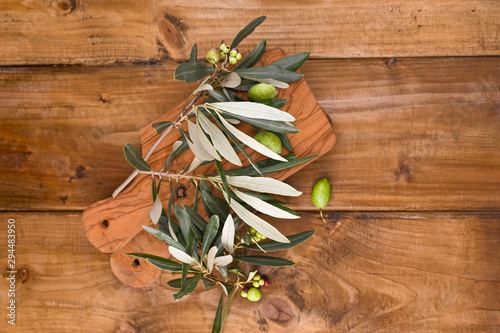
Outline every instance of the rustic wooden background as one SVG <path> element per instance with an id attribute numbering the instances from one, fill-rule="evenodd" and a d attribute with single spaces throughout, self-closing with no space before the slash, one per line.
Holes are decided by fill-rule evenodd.
<path id="1" fill-rule="evenodd" d="M 263 14 L 269 17 L 242 46 L 251 47 L 266 37 L 269 46 L 279 46 L 288 54 L 311 51 L 311 59 L 301 69 L 321 107 L 328 113 L 339 140 L 335 149 L 288 180 L 305 195 L 290 201 L 291 206 L 303 212 L 301 221 L 276 224 L 285 234 L 313 228 L 318 229 L 311 241 L 282 254 L 298 263 L 296 267 L 268 271 L 273 284 L 261 302 L 253 304 L 237 298 L 228 317 L 226 332 L 500 332 L 500 1 L 437 0 L 405 1 L 331 1 L 267 0 L 195 1 L 1 0 L 0 7 L 0 265 L 3 276 L 0 291 L 0 332 L 209 332 L 219 293 L 218 289 L 174 302 L 166 273 L 152 286 L 137 290 L 120 283 L 110 270 L 109 256 L 94 249 L 81 231 L 82 211 L 91 203 L 106 198 L 131 173 L 121 152 L 124 142 L 138 143 L 137 130 L 183 100 L 194 87 L 173 81 L 173 71 L 178 61 L 185 60 L 194 41 L 203 50 L 235 35 L 248 21 Z M 7 219 L 16 219 L 17 319 L 15 328 L 7 324 Z M 333 194 L 324 225 L 309 198 L 312 183 L 325 176 L 333 183 Z"/>

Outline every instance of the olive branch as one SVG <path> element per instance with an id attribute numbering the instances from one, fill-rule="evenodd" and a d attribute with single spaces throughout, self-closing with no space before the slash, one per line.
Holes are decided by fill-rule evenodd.
<path id="1" fill-rule="evenodd" d="M 189 62 L 179 64 L 173 78 L 187 82 L 198 82 L 198 86 L 188 98 L 176 119 L 153 124 L 159 137 L 144 159 L 134 146 L 127 144 L 123 148 L 126 159 L 135 169 L 125 182 L 112 193 L 115 198 L 138 174 L 151 174 L 153 203 L 149 213 L 151 219 L 158 229 L 144 225 L 143 229 L 167 244 L 172 259 L 143 253 L 128 253 L 133 256 L 145 259 L 158 268 L 180 274 L 180 278 L 169 281 L 168 285 L 179 290 L 173 297 L 177 300 L 193 292 L 201 281 L 206 290 L 219 285 L 223 290 L 214 321 L 212 332 L 221 332 L 231 303 L 239 289 L 243 289 L 242 295 L 253 301 L 260 299 L 260 292 L 247 293 L 249 284 L 259 287 L 260 276 L 255 269 L 246 275 L 234 262 L 241 262 L 261 266 L 281 267 L 295 265 L 290 260 L 273 256 L 246 255 L 248 249 L 266 253 L 288 249 L 298 245 L 313 235 L 313 230 L 285 236 L 279 230 L 259 216 L 255 212 L 278 218 L 289 219 L 299 218 L 298 213 L 285 207 L 284 203 L 273 196 L 300 196 L 301 193 L 288 184 L 268 176 L 273 173 L 289 169 L 309 161 L 314 157 L 297 158 L 286 135 L 300 131 L 293 124 L 295 117 L 279 109 L 289 101 L 272 95 L 262 98 L 255 98 L 252 88 L 257 86 L 272 90 L 288 88 L 288 84 L 303 78 L 296 70 L 308 59 L 309 53 L 301 53 L 283 58 L 263 67 L 254 67 L 265 51 L 266 40 L 262 40 L 246 57 L 242 57 L 236 46 L 266 19 L 259 16 L 238 33 L 229 46 L 222 42 L 219 48 L 210 48 L 206 57 L 208 63 L 199 61 L 197 44 L 193 45 Z M 265 131 L 277 136 L 289 154 L 282 156 L 236 127 L 241 123 L 247 124 L 260 131 Z M 181 138 L 173 144 L 171 153 L 166 156 L 164 166 L 159 170 L 153 170 L 147 161 L 160 144 L 173 130 L 179 131 Z M 192 206 L 180 206 L 173 201 L 179 180 L 187 180 L 195 186 L 196 191 Z M 180 171 L 171 171 L 172 163 L 188 149 L 195 155 L 189 166 Z M 170 198 L 166 206 L 160 199 L 161 183 L 166 180 L 169 184 Z M 196 174 L 198 167 L 208 163 L 216 164 L 217 174 Z M 254 161 L 244 147 L 264 155 L 266 159 Z M 208 222 L 199 212 L 199 200 L 208 216 Z M 224 168 L 223 159 L 234 165 L 230 171 Z M 242 157 L 250 163 L 243 167 Z M 230 296 L 224 305 L 224 295 Z M 245 91 L 251 99 L 245 99 Z"/>

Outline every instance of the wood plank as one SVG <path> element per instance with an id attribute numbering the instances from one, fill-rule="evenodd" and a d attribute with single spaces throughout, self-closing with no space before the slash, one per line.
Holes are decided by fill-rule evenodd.
<path id="1" fill-rule="evenodd" d="M 497 332 L 500 328 L 500 263 L 497 255 L 500 250 L 500 215 L 496 213 L 326 213 L 327 223 L 322 223 L 317 213 L 303 213 L 300 221 L 282 223 L 275 221 L 275 225 L 286 234 L 311 229 L 317 230 L 313 238 L 299 247 L 280 254 L 297 263 L 296 267 L 266 270 L 272 282 L 260 302 L 253 304 L 237 296 L 227 320 L 226 332 L 248 331 L 297 332 L 414 332 L 418 331 L 441 332 Z M 198 292 L 178 302 L 172 301 L 173 290 L 166 286 L 171 273 L 163 273 L 160 281 L 151 287 L 136 289 L 120 284 L 109 269 L 109 255 L 98 252 L 86 239 L 81 228 L 81 213 L 0 213 L 2 222 L 13 217 L 16 221 L 16 263 L 18 272 L 16 287 L 17 314 L 16 329 L 21 332 L 79 331 L 150 332 L 209 332 L 220 290 Z M 6 305 L 8 283 L 0 284 L 0 301 Z M 4 319 L 0 323 L 0 331 L 8 331 L 11 327 Z M 0 262 L 7 264 L 6 251 L 1 251 Z M 6 237 L 0 237 L 0 248 L 6 249 Z"/>
<path id="2" fill-rule="evenodd" d="M 499 208 L 500 186 L 500 154 L 497 148 L 500 140 L 500 69 L 497 58 L 453 58 L 308 61 L 301 70 L 320 105 L 330 116 L 338 141 L 334 150 L 300 172 L 290 183 L 305 193 L 301 199 L 289 202 L 297 209 L 315 209 L 308 197 L 313 183 L 320 177 L 328 177 L 333 185 L 333 197 L 329 210 L 443 210 L 482 210 Z M 173 65 L 105 67 L 41 68 L 5 68 L 0 71 L 0 168 L 0 200 L 2 210 L 82 210 L 92 203 L 107 198 L 131 171 L 123 157 L 122 144 L 138 142 L 137 130 L 186 98 L 193 87 L 172 80 Z"/>
<path id="3" fill-rule="evenodd" d="M 313 182 L 325 176 L 333 183 L 333 198 L 327 209 L 342 210 L 451 210 L 499 209 L 500 200 L 500 153 L 498 149 L 500 121 L 500 67 L 498 58 L 443 58 L 439 59 L 399 59 L 355 61 L 327 61 L 306 63 L 303 71 L 320 105 L 331 117 L 338 142 L 333 151 L 289 179 L 290 184 L 300 188 L 305 194 L 299 199 L 290 199 L 290 204 L 297 209 L 310 209 L 311 203 L 303 198 L 309 198 Z"/>
<path id="4" fill-rule="evenodd" d="M 500 7 L 497 1 L 442 0 L 438 1 L 397 1 L 389 3 L 381 0 L 367 2 L 361 0 L 331 1 L 290 1 L 278 0 L 266 1 L 224 2 L 216 5 L 198 0 L 180 4 L 173 0 L 149 0 L 139 1 L 57 0 L 48 2 L 7 0 L 0 5 L 0 45 L 0 65 L 81 64 L 111 64 L 117 62 L 149 62 L 162 61 L 168 58 L 178 60 L 187 59 L 192 43 L 197 42 L 203 51 L 223 39 L 231 39 L 247 22 L 261 15 L 268 15 L 268 20 L 244 43 L 245 48 L 254 45 L 266 37 L 270 45 L 282 47 L 287 54 L 311 51 L 313 57 L 344 58 L 499 55 Z"/>

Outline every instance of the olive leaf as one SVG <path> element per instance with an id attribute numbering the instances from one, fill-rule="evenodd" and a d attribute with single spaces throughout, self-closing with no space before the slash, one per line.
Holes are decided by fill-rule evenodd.
<path id="1" fill-rule="evenodd" d="M 264 256 L 235 256 L 234 259 L 235 260 L 243 262 L 254 265 L 274 267 L 292 266 L 296 264 L 293 262 L 283 258 L 278 257 Z"/>
<path id="2" fill-rule="evenodd" d="M 157 195 L 152 207 L 151 208 L 149 211 L 149 215 L 151 219 L 154 224 L 157 224 L 161 216 L 163 209 L 161 200 L 159 195 Z"/>
<path id="3" fill-rule="evenodd" d="M 233 192 L 242 200 L 253 208 L 260 212 L 273 217 L 287 219 L 296 219 L 301 217 L 292 214 L 286 211 L 268 203 L 254 196 L 247 194 L 236 189 L 233 189 Z"/>
<path id="4" fill-rule="evenodd" d="M 198 48 L 196 43 L 194 44 L 193 44 L 190 55 L 190 63 L 195 63 L 197 62 L 197 58 Z"/>
<path id="5" fill-rule="evenodd" d="M 143 226 L 143 229 L 157 238 L 165 242 L 172 247 L 182 251 L 185 251 L 185 247 L 175 240 L 169 235 L 163 232 L 148 226 Z"/>
<path id="6" fill-rule="evenodd" d="M 219 102 L 215 103 L 206 103 L 207 107 L 225 112 L 236 115 L 243 116 L 249 118 L 264 119 L 268 120 L 283 121 L 295 121 L 295 118 L 291 114 L 269 106 L 261 103 L 247 102 Z"/>
<path id="7" fill-rule="evenodd" d="M 197 263 L 196 259 L 187 254 L 183 251 L 176 248 L 172 246 L 169 246 L 169 251 L 172 256 L 176 259 L 184 263 L 192 265 Z"/>
<path id="8" fill-rule="evenodd" d="M 288 83 L 300 80 L 303 76 L 303 75 L 294 71 L 287 70 L 273 64 L 267 66 L 246 68 L 242 69 L 234 70 L 240 77 L 256 81 L 264 79 L 271 79 L 279 81 Z"/>
<path id="9" fill-rule="evenodd" d="M 302 65 L 308 58 L 310 54 L 310 52 L 304 52 L 306 53 L 302 53 L 289 56 L 285 57 L 274 62 L 270 65 L 274 65 L 278 66 L 283 69 L 291 71 L 295 71 L 302 66 Z"/>
<path id="10" fill-rule="evenodd" d="M 248 244 L 242 246 L 246 248 L 252 250 L 257 250 L 262 249 L 266 252 L 272 252 L 276 251 L 289 249 L 294 247 L 302 243 L 311 237 L 315 232 L 315 230 L 309 230 L 311 231 L 306 231 L 289 236 L 287 236 L 290 242 L 286 243 L 277 242 L 272 240 L 264 242 L 259 243 L 259 247 L 255 244 L 250 245 Z"/>
<path id="11" fill-rule="evenodd" d="M 221 160 L 216 150 L 202 131 L 200 127 L 192 122 L 188 120 L 187 122 L 190 136 L 192 140 L 194 149 L 203 157 L 203 160 L 210 160 L 214 159 Z"/>
<path id="12" fill-rule="evenodd" d="M 199 123 L 205 132 L 209 135 L 216 150 L 225 158 L 232 163 L 236 165 L 241 166 L 242 165 L 241 161 L 234 150 L 226 137 L 219 128 L 212 123 L 202 112 L 197 112 L 197 118 Z"/>
<path id="13" fill-rule="evenodd" d="M 239 187 L 254 191 L 274 194 L 288 196 L 300 196 L 303 192 L 298 191 L 291 186 L 274 178 L 262 177 L 238 176 L 227 176 L 228 183 L 232 186 Z M 221 179 L 217 176 L 215 176 L 214 179 L 219 180 Z"/>
<path id="14" fill-rule="evenodd" d="M 264 39 L 244 58 L 241 61 L 233 70 L 240 69 L 251 67 L 257 63 L 259 61 L 263 54 L 265 50 L 266 46 L 266 40 Z"/>
<path id="15" fill-rule="evenodd" d="M 138 170 L 143 171 L 150 171 L 152 170 L 150 166 L 148 164 L 142 157 L 135 147 L 128 143 L 126 144 L 125 144 L 123 148 L 125 157 L 129 164 Z"/>
<path id="16" fill-rule="evenodd" d="M 208 75 L 212 74 L 215 69 L 201 62 L 190 62 L 188 63 L 183 63 L 176 67 L 174 74 L 174 79 L 184 81 L 188 83 L 197 81 Z"/>
<path id="17" fill-rule="evenodd" d="M 231 72 L 222 80 L 221 85 L 222 87 L 231 88 L 233 88 L 239 86 L 241 82 L 241 78 L 240 77 L 237 73 L 233 72 Z"/>
<path id="18" fill-rule="evenodd" d="M 203 258 L 207 252 L 210 246 L 218 231 L 219 225 L 219 218 L 217 215 L 213 215 L 210 219 L 208 224 L 207 225 L 202 242 L 201 252 L 201 258 Z"/>
<path id="19" fill-rule="evenodd" d="M 231 49 L 237 47 L 242 40 L 252 33 L 255 29 L 257 27 L 266 19 L 266 16 L 262 16 L 253 20 L 244 28 L 239 32 L 233 40 L 230 47 Z"/>
<path id="20" fill-rule="evenodd" d="M 221 122 L 227 130 L 239 140 L 243 143 L 251 148 L 256 151 L 266 156 L 276 160 L 283 161 L 287 160 L 275 153 L 251 137 L 230 124 L 217 112 L 218 115 Z M 244 148 L 242 151 L 243 152 Z"/>
<path id="21" fill-rule="evenodd" d="M 141 253 L 127 253 L 127 255 L 133 256 L 144 259 L 148 260 L 150 263 L 159 268 L 163 270 L 168 270 L 174 272 L 180 272 L 182 269 L 182 265 L 176 262 L 169 259 L 153 255 Z"/>
<path id="22" fill-rule="evenodd" d="M 173 125 L 175 123 L 172 121 L 164 121 L 156 123 L 155 123 L 151 126 L 156 130 L 157 134 L 161 134 L 165 129 Z"/>

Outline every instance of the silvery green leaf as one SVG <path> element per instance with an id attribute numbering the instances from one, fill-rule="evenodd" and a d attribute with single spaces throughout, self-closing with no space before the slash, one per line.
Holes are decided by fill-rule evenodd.
<path id="1" fill-rule="evenodd" d="M 288 113 L 261 103 L 247 102 L 218 102 L 216 103 L 207 103 L 207 106 L 217 110 L 250 118 L 263 119 L 281 121 L 294 121 L 295 119 L 292 115 Z"/>
<path id="2" fill-rule="evenodd" d="M 259 244 L 251 244 L 253 245 L 248 244 L 244 245 L 245 248 L 253 250 L 257 250 L 261 249 L 265 252 L 270 252 L 289 249 L 294 247 L 302 243 L 311 237 L 315 232 L 315 230 L 309 230 L 311 231 L 306 231 L 292 235 L 287 237 L 290 241 L 290 243 L 286 244 L 278 242 L 273 241 L 269 241 L 263 242 Z"/>
<path id="3" fill-rule="evenodd" d="M 222 86 L 228 88 L 232 88 L 236 87 L 241 84 L 241 79 L 237 73 L 231 72 L 222 80 L 221 84 Z"/>
<path id="4" fill-rule="evenodd" d="M 215 258 L 213 262 L 214 267 L 224 267 L 230 264 L 233 260 L 233 259 L 232 255 L 227 255 L 223 256 L 220 256 Z"/>
<path id="5" fill-rule="evenodd" d="M 213 215 L 210 219 L 208 224 L 207 225 L 202 242 L 201 252 L 200 253 L 202 258 L 204 257 L 210 245 L 217 234 L 219 227 L 219 218 L 217 215 Z"/>
<path id="6" fill-rule="evenodd" d="M 159 195 L 157 195 L 152 207 L 151 208 L 149 211 L 149 215 L 151 219 L 154 224 L 157 224 L 160 218 L 163 209 L 161 200 Z"/>
<path id="7" fill-rule="evenodd" d="M 246 145 L 258 152 L 273 159 L 281 161 L 287 161 L 283 157 L 275 153 L 263 145 L 258 142 L 254 139 L 243 132 L 239 130 L 227 122 L 223 117 L 218 114 L 221 121 L 227 130 L 239 140 Z"/>
<path id="8" fill-rule="evenodd" d="M 310 52 L 306 52 L 285 57 L 276 61 L 271 64 L 275 65 L 287 70 L 291 71 L 295 71 L 306 61 L 310 54 Z"/>
<path id="9" fill-rule="evenodd" d="M 175 123 L 171 121 L 163 121 L 161 122 L 155 123 L 151 126 L 157 131 L 157 134 L 161 134 L 165 129 L 173 125 Z"/>
<path id="10" fill-rule="evenodd" d="M 255 81 L 263 79 L 272 79 L 288 83 L 300 80 L 303 76 L 302 74 L 292 71 L 287 70 L 273 64 L 261 67 L 255 67 L 243 69 L 235 70 L 242 78 L 253 80 Z"/>
<path id="11" fill-rule="evenodd" d="M 262 177 L 238 176 L 227 176 L 228 181 L 231 186 L 239 187 L 251 190 L 258 192 L 268 193 L 287 196 L 299 196 L 303 193 L 296 190 L 291 186 L 274 178 Z"/>
<path id="12" fill-rule="evenodd" d="M 266 46 L 266 40 L 264 39 L 252 50 L 250 54 L 249 54 L 241 60 L 241 62 L 233 69 L 246 68 L 251 67 L 256 64 L 261 57 L 265 50 Z"/>
<path id="13" fill-rule="evenodd" d="M 196 259 L 187 254 L 183 251 L 176 248 L 172 246 L 169 246 L 169 251 L 172 256 L 176 259 L 184 263 L 192 265 L 197 263 Z"/>
<path id="14" fill-rule="evenodd" d="M 139 152 L 137 151 L 136 147 L 132 146 L 132 145 L 128 143 L 126 144 L 125 144 L 123 148 L 125 157 L 129 164 L 138 170 L 143 171 L 151 171 L 151 168 L 143 158 Z"/>
<path id="15" fill-rule="evenodd" d="M 256 197 L 237 190 L 233 188 L 233 192 L 242 200 L 253 208 L 260 212 L 277 218 L 290 219 L 296 219 L 301 217 L 292 214 L 279 208 L 264 201 Z"/>
<path id="16" fill-rule="evenodd" d="M 198 48 L 196 42 L 194 45 L 193 43 L 192 49 L 190 55 L 190 62 L 193 63 L 197 62 L 197 58 Z"/>
<path id="17" fill-rule="evenodd" d="M 209 250 L 207 257 L 207 267 L 209 272 L 212 272 L 214 265 L 214 263 L 215 257 L 218 251 L 218 247 L 214 246 Z"/>
<path id="18" fill-rule="evenodd" d="M 178 66 L 175 70 L 174 75 L 174 79 L 178 80 L 182 80 L 186 82 L 194 82 L 201 79 L 206 76 L 212 74 L 215 69 L 201 62 L 191 62 L 189 63 L 183 63 Z"/>
<path id="19" fill-rule="evenodd" d="M 233 40 L 230 47 L 231 49 L 237 47 L 241 41 L 254 31 L 256 27 L 260 25 L 266 18 L 266 16 L 262 16 L 253 20 L 239 32 Z"/>
<path id="20" fill-rule="evenodd" d="M 234 221 L 231 215 L 228 215 L 223 227 L 221 241 L 225 249 L 231 254 L 234 250 L 234 246 L 235 230 Z"/>
<path id="21" fill-rule="evenodd" d="M 275 133 L 297 133 L 301 131 L 294 126 L 288 124 L 288 122 L 275 121 L 263 119 L 258 119 L 245 117 L 233 114 L 232 117 L 250 125 L 255 128 L 262 129 Z M 227 121 L 231 123 L 232 118 L 228 118 Z"/>
<path id="22" fill-rule="evenodd" d="M 276 87 L 276 88 L 280 88 L 285 89 L 289 88 L 289 87 L 288 83 L 280 81 L 273 79 L 259 79 L 255 81 L 257 81 L 263 83 L 270 84 Z"/>
<path id="23" fill-rule="evenodd" d="M 192 93 L 195 94 L 201 91 L 208 91 L 213 90 L 213 87 L 209 84 L 205 84 L 201 85 Z"/>
<path id="24" fill-rule="evenodd" d="M 226 137 L 219 128 L 212 123 L 202 112 L 198 112 L 197 115 L 199 123 L 203 129 L 210 137 L 217 151 L 225 158 L 230 162 L 236 165 L 241 166 L 242 164 L 239 158 Z"/>
<path id="25" fill-rule="evenodd" d="M 247 224 L 252 227 L 257 231 L 268 238 L 276 241 L 286 243 L 291 242 L 273 226 L 264 220 L 249 211 L 240 204 L 235 200 L 232 200 L 230 206 L 241 219 Z"/>
<path id="26" fill-rule="evenodd" d="M 165 242 L 169 245 L 183 251 L 185 250 L 184 246 L 181 245 L 178 241 L 174 240 L 171 236 L 156 229 L 148 226 L 143 226 L 143 229 L 157 238 Z"/>
<path id="27" fill-rule="evenodd" d="M 263 104 L 279 109 L 285 105 L 288 101 L 288 99 L 283 98 L 279 98 L 275 97 L 275 98 L 266 99 L 257 101 L 255 102 Z"/>
<path id="28" fill-rule="evenodd" d="M 235 260 L 247 263 L 254 265 L 274 267 L 292 266 L 296 264 L 286 259 L 278 257 L 266 256 L 237 256 L 239 257 L 234 257 Z"/>
<path id="29" fill-rule="evenodd" d="M 209 141 L 205 135 L 197 125 L 192 122 L 188 120 L 187 122 L 188 124 L 189 133 L 193 143 L 195 149 L 202 155 L 204 160 L 209 160 L 216 159 L 221 160 L 215 149 Z"/>

